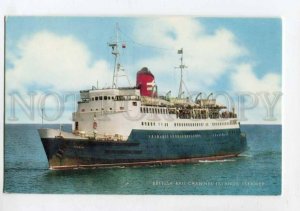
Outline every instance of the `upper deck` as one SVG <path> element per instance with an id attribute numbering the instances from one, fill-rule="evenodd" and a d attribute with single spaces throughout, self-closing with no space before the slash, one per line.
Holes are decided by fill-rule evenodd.
<path id="1" fill-rule="evenodd" d="M 161 97 L 154 97 L 140 96 L 140 90 L 135 87 L 127 87 L 123 88 L 94 89 L 80 91 L 81 99 L 78 103 L 78 113 L 96 112 L 101 114 L 118 113 L 116 112 L 132 111 L 135 106 L 140 113 L 150 114 L 154 114 L 175 115 L 179 119 L 204 119 L 211 118 L 209 119 L 226 118 L 236 118 L 237 116 L 234 111 L 223 110 L 227 108 L 224 105 L 217 104 L 215 99 L 201 99 L 194 102 L 190 100 L 173 98 L 168 99 Z"/>
<path id="2" fill-rule="evenodd" d="M 140 96 L 139 89 L 138 89 L 134 87 L 125 87 L 123 88 L 110 88 L 96 89 L 82 90 L 80 91 L 80 95 L 81 101 L 77 102 L 80 103 L 87 103 L 93 101 L 112 100 L 127 100 L 129 99 L 140 100 Z"/>

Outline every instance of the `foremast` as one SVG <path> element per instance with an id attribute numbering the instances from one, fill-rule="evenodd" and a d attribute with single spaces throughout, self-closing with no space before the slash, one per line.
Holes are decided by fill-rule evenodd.
<path id="1" fill-rule="evenodd" d="M 124 71 L 124 69 L 121 69 L 120 59 L 120 55 L 119 46 L 120 46 L 119 35 L 120 29 L 118 23 L 116 23 L 116 29 L 115 27 L 116 35 L 115 41 L 108 43 L 109 47 L 113 48 L 112 49 L 112 54 L 114 57 L 114 67 L 112 83 L 112 88 L 118 88 L 118 78 L 124 76 L 126 77 L 129 85 L 131 87 L 130 82 L 127 75 Z M 126 48 L 126 44 L 124 43 L 122 43 L 122 48 Z M 123 75 L 120 75 L 120 71 L 123 70 Z"/>

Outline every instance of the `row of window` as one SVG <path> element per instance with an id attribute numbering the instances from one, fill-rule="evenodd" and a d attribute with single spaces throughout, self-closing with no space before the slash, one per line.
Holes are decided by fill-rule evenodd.
<path id="1" fill-rule="evenodd" d="M 140 99 L 139 96 L 132 96 L 128 95 L 130 96 L 96 96 L 91 98 L 91 101 L 106 100 L 116 100 L 120 101 L 127 100 L 138 100 Z"/>
<path id="2" fill-rule="evenodd" d="M 97 109 L 90 109 L 90 111 L 96 111 L 100 110 L 100 109 L 96 108 Z M 81 109 L 81 112 L 85 112 L 86 110 L 85 109 Z M 102 109 L 101 107 L 101 112 L 102 111 L 106 110 L 103 108 Z M 112 108 L 109 108 L 110 111 L 112 111 Z M 121 107 L 120 108 L 121 110 Z"/>
<path id="3" fill-rule="evenodd" d="M 140 107 L 140 112 L 143 113 L 147 113 L 162 114 L 168 114 L 168 113 L 167 109 L 163 108 L 156 107 L 158 108 L 150 107 Z"/>
<path id="4" fill-rule="evenodd" d="M 141 125 L 144 126 L 157 126 L 155 125 L 159 126 L 163 126 L 167 127 L 170 125 L 168 123 L 164 123 L 158 122 L 157 124 L 154 122 L 141 122 Z"/>
<path id="5" fill-rule="evenodd" d="M 189 112 L 186 113 L 182 111 L 180 111 L 177 114 L 175 109 L 169 109 L 157 107 L 140 107 L 140 112 L 143 113 L 162 114 L 176 114 L 176 117 L 182 119 L 192 119 L 190 118 L 197 119 L 204 119 L 208 118 L 208 117 L 212 119 L 221 118 L 221 115 L 219 114 L 218 113 L 209 115 L 205 114 L 198 114 L 200 113 L 193 114 Z M 228 125 L 230 124 L 225 122 L 223 123 L 213 123 L 213 126 L 220 125 Z M 196 125 L 189 125 L 192 126 L 198 126 Z M 235 124 L 237 123 L 233 123 L 231 124 Z"/>
<path id="6" fill-rule="evenodd" d="M 174 123 L 174 126 L 177 127 L 193 127 L 204 126 L 204 123 Z M 159 123 L 153 122 L 141 122 L 141 125 L 144 126 L 168 126 L 168 123 L 163 123 L 157 122 Z M 214 126 L 229 125 L 233 124 L 235 123 L 225 122 L 222 122 L 218 123 L 212 123 L 212 126 Z M 206 123 L 205 122 L 205 126 L 207 126 L 210 124 Z"/>
<path id="7" fill-rule="evenodd" d="M 114 96 L 95 96 L 97 97 L 92 97 L 91 99 L 92 101 L 105 100 L 114 100 Z"/>
<path id="8" fill-rule="evenodd" d="M 174 123 L 175 128 L 176 127 L 180 126 L 178 127 L 187 126 L 191 127 L 196 126 L 204 126 L 204 123 Z M 208 123 L 205 123 L 206 126 L 208 126 Z"/>
<path id="9" fill-rule="evenodd" d="M 212 123 L 212 126 L 219 126 L 228 125 L 232 125 L 236 123 L 230 122 L 218 122 L 216 123 Z"/>
<path id="10" fill-rule="evenodd" d="M 118 101 L 135 100 L 140 100 L 140 97 L 135 95 L 125 95 L 127 96 L 121 95 L 123 96 L 116 96 L 116 98 L 114 98 Z"/>
<path id="11" fill-rule="evenodd" d="M 95 109 L 90 109 L 90 111 L 105 111 L 105 109 L 103 108 L 99 109 L 97 108 Z M 126 109 L 122 106 L 118 108 L 122 111 Z M 110 107 L 111 108 L 107 108 L 107 112 L 109 110 L 110 111 L 114 110 Z M 85 112 L 86 110 L 85 109 L 81 109 L 81 112 Z"/>
<path id="12" fill-rule="evenodd" d="M 181 139 L 186 138 L 184 139 L 191 138 L 200 138 L 204 136 L 221 137 L 227 136 L 229 135 L 238 133 L 237 129 L 232 131 L 224 132 L 217 132 L 210 134 L 212 133 L 200 134 L 162 134 L 164 135 L 158 134 L 148 135 L 148 138 L 151 139 L 167 139 L 172 138 L 170 139 L 179 138 Z"/>

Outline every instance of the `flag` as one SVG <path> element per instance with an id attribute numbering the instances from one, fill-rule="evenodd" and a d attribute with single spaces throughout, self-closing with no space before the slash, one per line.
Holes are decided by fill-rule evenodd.
<path id="1" fill-rule="evenodd" d="M 178 54 L 183 54 L 183 49 L 179 49 L 181 50 L 178 50 Z"/>

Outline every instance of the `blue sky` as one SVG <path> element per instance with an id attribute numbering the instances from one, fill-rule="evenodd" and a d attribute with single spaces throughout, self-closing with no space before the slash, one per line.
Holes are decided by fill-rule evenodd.
<path id="1" fill-rule="evenodd" d="M 185 82 L 190 92 L 199 91 L 207 92 L 226 91 L 233 93 L 240 91 L 249 91 L 256 93 L 263 91 L 281 91 L 281 20 L 266 18 L 207 18 L 185 17 L 145 17 L 141 18 L 131 17 L 127 18 L 101 17 L 8 17 L 6 21 L 6 88 L 7 94 L 17 91 L 23 93 L 25 99 L 27 91 L 34 91 L 41 93 L 46 91 L 65 92 L 79 91 L 78 89 L 90 88 L 98 80 L 100 86 L 110 86 L 113 63 L 113 59 L 106 43 L 114 39 L 115 23 L 119 24 L 121 41 L 126 43 L 127 48 L 122 51 L 121 61 L 133 85 L 135 81 L 135 72 L 147 65 L 156 77 L 156 81 L 162 93 L 172 89 L 172 95 L 176 97 L 178 88 L 178 71 L 173 68 L 179 64 L 177 49 L 183 47 L 185 61 L 188 68 L 185 74 Z M 31 122 L 24 116 L 19 112 L 21 122 Z M 259 111 L 252 121 L 259 121 Z M 58 82 L 57 77 L 63 77 L 63 82 Z M 277 114 L 281 115 L 280 106 Z M 261 112 L 263 110 L 262 106 L 258 106 Z M 66 82 L 69 78 L 73 83 Z M 8 99 L 6 105 L 10 107 Z M 67 120 L 62 117 L 60 121 Z"/>

